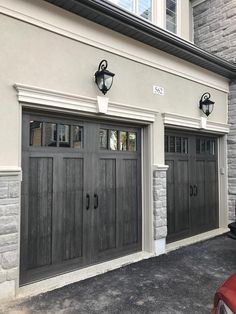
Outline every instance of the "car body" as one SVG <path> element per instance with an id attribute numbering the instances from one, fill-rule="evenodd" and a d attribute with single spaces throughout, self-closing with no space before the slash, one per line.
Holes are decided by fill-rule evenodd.
<path id="1" fill-rule="evenodd" d="M 232 275 L 218 288 L 218 289 L 215 295 L 214 300 L 214 307 L 212 310 L 211 314 L 236 314 L 236 273 Z"/>

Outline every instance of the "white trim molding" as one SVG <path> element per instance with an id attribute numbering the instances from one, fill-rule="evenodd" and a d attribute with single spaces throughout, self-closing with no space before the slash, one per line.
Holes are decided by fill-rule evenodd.
<path id="1" fill-rule="evenodd" d="M 22 169 L 20 167 L 10 166 L 0 166 L 0 176 L 20 176 L 21 178 Z"/>
<path id="2" fill-rule="evenodd" d="M 229 124 L 210 121 L 206 121 L 206 124 L 203 129 L 202 123 L 202 119 L 200 118 L 195 118 L 184 116 L 182 116 L 170 113 L 164 113 L 162 114 L 164 125 L 166 126 L 184 128 L 189 129 L 189 128 L 198 130 L 207 131 L 220 134 L 225 134 L 229 133 L 230 126 Z"/>
<path id="3" fill-rule="evenodd" d="M 170 166 L 166 165 L 155 164 L 152 166 L 154 172 L 155 171 L 167 171 L 169 167 Z"/>
<path id="4" fill-rule="evenodd" d="M 65 111 L 68 110 L 76 112 L 91 114 L 98 114 L 97 103 L 97 98 L 92 98 L 79 95 L 69 94 L 56 91 L 49 90 L 36 87 L 19 84 L 15 84 L 14 86 L 17 91 L 18 100 L 22 105 L 24 107 L 39 108 L 43 109 L 47 108 L 61 110 Z M 107 110 L 107 113 L 101 116 L 105 118 L 109 116 L 112 117 L 136 120 L 145 123 L 155 122 L 155 115 L 159 112 L 140 107 L 139 108 L 132 106 L 124 104 L 113 102 L 109 102 Z"/>

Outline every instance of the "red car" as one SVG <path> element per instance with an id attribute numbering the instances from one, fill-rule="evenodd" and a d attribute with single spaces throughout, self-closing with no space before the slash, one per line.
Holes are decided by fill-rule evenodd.
<path id="1" fill-rule="evenodd" d="M 214 298 L 214 307 L 211 313 L 212 314 L 236 314 L 236 273 L 232 275 L 231 275 L 220 287 L 217 291 Z"/>

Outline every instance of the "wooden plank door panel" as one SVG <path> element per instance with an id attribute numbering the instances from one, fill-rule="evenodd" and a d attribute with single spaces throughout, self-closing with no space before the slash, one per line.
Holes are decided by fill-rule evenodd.
<path id="1" fill-rule="evenodd" d="M 191 180 L 191 184 L 193 188 L 193 194 L 191 198 L 190 208 L 191 222 L 191 233 L 194 234 L 200 233 L 202 229 L 204 229 L 206 222 L 206 202 L 205 187 L 206 181 L 205 183 L 206 178 L 205 167 L 205 160 L 196 160 L 195 162 L 194 173 L 192 176 Z"/>
<path id="2" fill-rule="evenodd" d="M 28 264 L 27 268 L 30 269 L 51 264 L 52 260 L 52 210 L 53 188 L 53 158 L 43 158 L 31 157 L 29 160 L 29 182 L 28 191 L 29 195 L 28 228 L 28 248 L 27 252 L 28 258 Z"/>
<path id="3" fill-rule="evenodd" d="M 83 255 L 83 192 L 84 172 L 83 174 L 84 167 L 82 158 L 63 158 L 62 162 L 63 174 L 63 191 L 60 192 L 63 194 L 63 219 L 62 221 L 63 225 L 62 252 L 63 260 L 67 260 L 80 257 Z"/>
<path id="4" fill-rule="evenodd" d="M 217 194 L 218 196 L 218 186 L 217 182 L 218 180 L 217 171 L 218 173 L 217 165 L 217 161 L 215 160 L 210 160 L 206 162 L 206 190 L 205 192 L 208 197 L 206 199 L 206 214 L 205 218 L 206 220 L 206 224 L 211 228 L 217 228 L 219 223 L 218 214 L 218 199 Z"/>
<path id="5" fill-rule="evenodd" d="M 116 195 L 116 159 L 99 159 L 99 179 L 98 186 L 99 188 L 97 196 L 94 193 L 94 207 L 99 207 L 94 209 L 99 211 L 98 218 L 98 248 L 99 252 L 104 252 L 102 251 L 113 249 L 117 247 L 117 218 Z"/>
<path id="6" fill-rule="evenodd" d="M 170 235 L 174 233 L 176 228 L 175 227 L 175 214 L 176 216 L 175 209 L 175 185 L 174 166 L 174 160 L 166 160 L 166 165 L 170 166 L 169 167 L 167 173 L 167 219 L 168 235 Z"/>
<path id="7" fill-rule="evenodd" d="M 175 163 L 175 168 L 176 166 L 175 173 L 175 205 L 178 210 L 175 211 L 175 233 L 179 233 L 180 234 L 185 233 L 189 231 L 189 161 L 187 160 L 177 160 Z"/>
<path id="8" fill-rule="evenodd" d="M 137 189 L 138 185 L 137 174 L 139 173 L 137 167 L 137 160 L 125 159 L 123 162 L 124 171 L 123 176 L 124 183 L 123 188 L 123 196 L 122 198 L 123 202 L 123 206 L 122 210 L 123 214 L 123 244 L 124 246 L 137 243 L 139 238 L 138 233 L 139 228 L 138 227 L 139 219 L 138 204 L 138 200 Z"/>

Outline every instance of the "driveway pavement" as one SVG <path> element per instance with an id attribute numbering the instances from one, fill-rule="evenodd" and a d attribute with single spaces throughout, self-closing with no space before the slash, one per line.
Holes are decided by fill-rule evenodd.
<path id="1" fill-rule="evenodd" d="M 102 313 L 112 314 L 119 313 L 125 314 L 140 313 L 180 314 L 184 313 L 189 314 L 200 314 L 209 313 L 211 308 L 214 293 L 217 288 L 231 273 L 236 272 L 236 241 L 229 238 L 224 235 L 210 240 L 179 249 L 164 255 L 139 262 L 105 274 L 77 283 L 28 299 L 9 304 L 7 308 L 0 310 L 0 313 L 22 314 L 27 313 L 67 314 Z"/>

